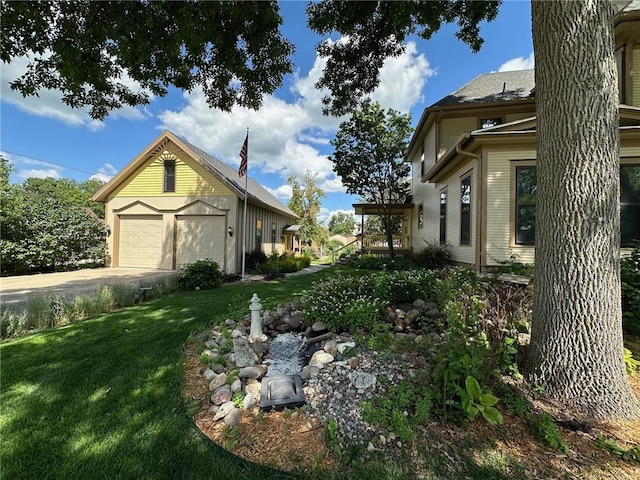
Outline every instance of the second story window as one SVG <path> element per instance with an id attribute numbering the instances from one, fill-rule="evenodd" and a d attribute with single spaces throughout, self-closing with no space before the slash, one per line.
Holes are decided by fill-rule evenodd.
<path id="1" fill-rule="evenodd" d="M 175 175 L 176 163 L 175 159 L 164 159 L 164 185 L 163 192 L 175 192 Z"/>
<path id="2" fill-rule="evenodd" d="M 469 174 L 461 179 L 461 202 L 460 225 L 460 245 L 471 245 L 471 175 Z"/>
<path id="3" fill-rule="evenodd" d="M 425 150 L 423 145 L 421 152 L 420 167 L 421 174 L 421 178 L 424 176 L 425 172 Z"/>

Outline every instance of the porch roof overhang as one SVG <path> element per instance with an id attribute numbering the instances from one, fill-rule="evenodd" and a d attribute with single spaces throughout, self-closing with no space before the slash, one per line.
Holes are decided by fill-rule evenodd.
<path id="1" fill-rule="evenodd" d="M 379 204 L 370 204 L 353 204 L 356 215 L 383 215 L 388 213 L 395 214 L 402 214 L 408 210 L 410 210 L 414 207 L 414 203 L 392 204 L 384 206 Z"/>
<path id="2" fill-rule="evenodd" d="M 301 225 L 291 225 L 284 227 L 282 230 L 283 233 L 295 234 L 299 233 L 300 229 L 301 229 Z"/>

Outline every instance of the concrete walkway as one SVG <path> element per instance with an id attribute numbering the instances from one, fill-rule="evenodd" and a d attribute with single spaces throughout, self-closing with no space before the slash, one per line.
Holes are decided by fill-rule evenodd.
<path id="1" fill-rule="evenodd" d="M 154 269 L 126 268 L 106 268 L 88 269 L 73 271 L 4 277 L 0 278 L 0 301 L 4 304 L 16 303 L 25 300 L 28 294 L 47 294 L 52 293 L 65 295 L 69 297 L 79 294 L 93 292 L 102 285 L 108 283 L 137 285 L 143 282 L 147 284 L 156 282 L 171 275 L 175 275 L 175 271 L 160 270 Z"/>
<path id="2" fill-rule="evenodd" d="M 150 269 L 115 267 L 117 268 L 108 268 L 86 269 L 76 271 L 26 275 L 0 278 L 0 303 L 5 304 L 11 304 L 26 300 L 28 294 L 60 294 L 69 297 L 83 293 L 91 293 L 97 290 L 101 285 L 109 283 L 138 285 L 142 283 L 150 284 L 177 273 L 173 271 Z M 285 276 L 291 276 L 314 273 L 330 266 L 328 265 L 311 265 L 298 272 L 289 273 Z M 247 281 L 254 281 L 263 280 L 263 275 L 247 275 Z"/>

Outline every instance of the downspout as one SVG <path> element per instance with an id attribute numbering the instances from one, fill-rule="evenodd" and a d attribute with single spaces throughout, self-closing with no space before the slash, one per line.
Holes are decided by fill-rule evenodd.
<path id="1" fill-rule="evenodd" d="M 476 204 L 477 204 L 481 202 L 483 197 L 483 177 L 482 160 L 480 155 L 462 149 L 459 144 L 457 144 L 455 149 L 457 154 L 476 159 L 477 165 L 477 176 L 476 183 L 478 191 L 476 195 Z M 476 270 L 480 271 L 481 263 L 481 242 L 482 220 L 482 213 L 480 208 L 476 205 L 476 251 L 475 256 L 476 260 L 475 265 Z"/>

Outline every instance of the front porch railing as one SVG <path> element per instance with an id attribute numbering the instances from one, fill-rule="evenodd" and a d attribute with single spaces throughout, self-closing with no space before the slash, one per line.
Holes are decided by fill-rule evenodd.
<path id="1" fill-rule="evenodd" d="M 388 249 L 388 244 L 386 235 L 365 235 L 363 238 L 363 251 L 372 250 Z M 394 249 L 404 249 L 409 250 L 411 242 L 410 235 L 393 235 L 392 240 Z"/>

